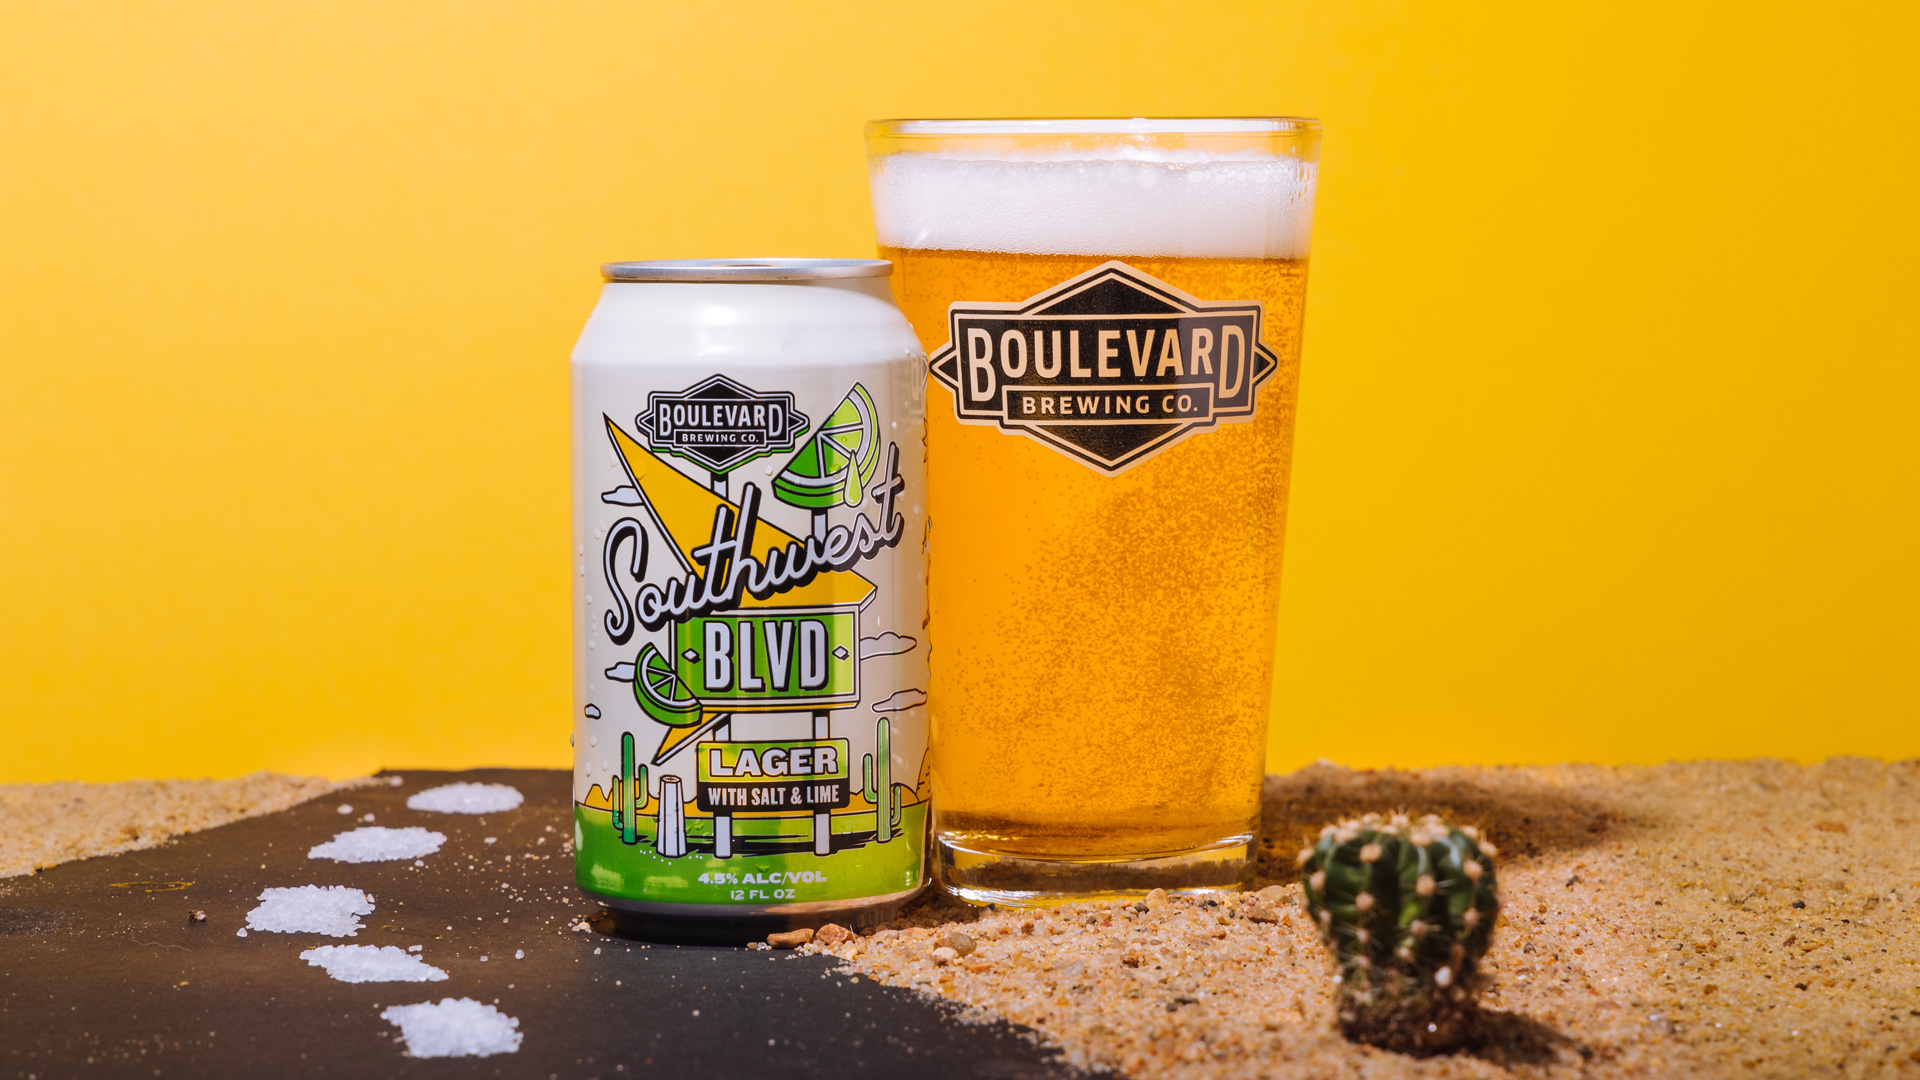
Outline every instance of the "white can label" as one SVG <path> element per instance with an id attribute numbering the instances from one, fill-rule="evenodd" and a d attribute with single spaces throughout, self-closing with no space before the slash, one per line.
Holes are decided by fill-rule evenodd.
<path id="1" fill-rule="evenodd" d="M 896 893 L 920 886 L 928 811 L 923 466 L 925 368 L 916 362 L 827 367 L 763 366 L 719 372 L 684 365 L 588 366 L 577 369 L 576 526 L 581 542 L 577 593 L 576 858 L 580 885 L 599 894 L 652 902 L 750 906 L 841 900 Z"/>

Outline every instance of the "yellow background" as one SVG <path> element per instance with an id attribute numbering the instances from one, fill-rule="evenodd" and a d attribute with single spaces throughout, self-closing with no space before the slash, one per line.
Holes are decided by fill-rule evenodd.
<path id="1" fill-rule="evenodd" d="M 566 358 L 608 259 L 753 254 L 871 253 L 861 121 L 898 115 L 1314 114 L 1326 123 L 1271 752 L 1274 768 L 1327 756 L 1350 764 L 1920 754 L 1920 366 L 1916 362 L 1914 7 L 1902 4 L 1178 3 L 293 3 L 11 3 L 0 14 L 0 780 L 222 774 L 265 768 L 342 775 L 388 765 L 562 764 L 569 760 Z"/>

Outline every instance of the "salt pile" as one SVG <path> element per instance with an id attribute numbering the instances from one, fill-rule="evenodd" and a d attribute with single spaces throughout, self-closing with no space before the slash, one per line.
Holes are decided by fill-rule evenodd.
<path id="1" fill-rule="evenodd" d="M 357 916 L 372 913 L 375 907 L 373 898 L 360 890 L 342 886 L 309 886 L 264 889 L 259 898 L 262 902 L 247 914 L 247 929 L 287 933 L 316 933 L 332 936 L 356 936 L 360 925 Z"/>
<path id="2" fill-rule="evenodd" d="M 352 983 L 371 982 L 416 982 L 445 980 L 449 977 L 446 972 L 395 946 L 376 947 L 363 945 L 343 946 L 328 945 L 308 949 L 299 955 L 311 965 L 321 967 L 335 980 Z"/>
<path id="3" fill-rule="evenodd" d="M 405 828 L 363 827 L 338 834 L 331 841 L 312 847 L 309 851 L 309 858 L 359 863 L 417 858 L 437 852 L 447 839 L 443 833 L 416 827 Z"/>
<path id="4" fill-rule="evenodd" d="M 482 814 L 506 811 L 519 807 L 523 801 L 521 793 L 511 786 L 494 784 L 455 783 L 429 789 L 409 797 L 407 804 L 409 809 L 441 813 Z"/>
<path id="5" fill-rule="evenodd" d="M 519 1021 L 493 1007 L 468 998 L 443 998 L 440 1002 L 388 1007 L 381 1014 L 382 1018 L 399 1027 L 410 1057 L 484 1056 L 517 1051 L 524 1036 L 517 1030 Z"/>

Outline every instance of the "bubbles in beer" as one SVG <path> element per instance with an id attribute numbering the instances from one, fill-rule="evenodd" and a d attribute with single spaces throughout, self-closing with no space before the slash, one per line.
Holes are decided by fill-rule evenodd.
<path id="1" fill-rule="evenodd" d="M 871 174 L 879 244 L 903 248 L 1071 255 L 1302 258 L 1308 251 L 1317 165 L 1279 156 L 1222 156 L 1189 151 L 1115 150 L 1098 155 L 1059 155 L 992 158 L 951 154 L 903 153 L 876 159 Z"/>

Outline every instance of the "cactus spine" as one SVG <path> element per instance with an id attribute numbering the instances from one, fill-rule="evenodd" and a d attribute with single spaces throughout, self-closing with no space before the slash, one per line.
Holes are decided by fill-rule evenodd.
<path id="1" fill-rule="evenodd" d="M 1339 1027 L 1351 1039 L 1405 1052 L 1434 1053 L 1457 1047 L 1475 1038 L 1475 996 L 1482 980 L 1481 964 L 1490 942 L 1499 906 L 1491 843 L 1481 841 L 1475 829 L 1451 827 L 1430 815 L 1412 824 L 1405 815 L 1370 815 L 1326 827 L 1313 847 L 1299 852 L 1305 902 L 1338 966 Z"/>
<path id="2" fill-rule="evenodd" d="M 900 800 L 892 782 L 889 720 L 882 718 L 876 724 L 876 752 L 863 758 L 863 796 L 875 806 L 876 818 L 876 842 L 887 843 L 898 830 L 900 822 Z"/>

